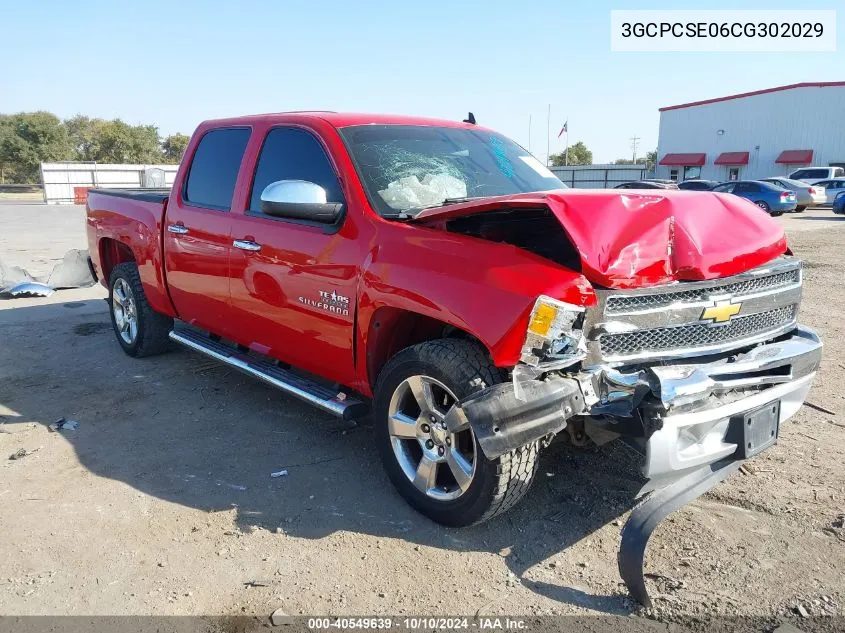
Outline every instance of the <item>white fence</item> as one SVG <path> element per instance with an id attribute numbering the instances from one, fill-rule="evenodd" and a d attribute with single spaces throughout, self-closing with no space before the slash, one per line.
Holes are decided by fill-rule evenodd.
<path id="1" fill-rule="evenodd" d="M 577 188 L 612 188 L 622 183 L 640 180 L 648 177 L 646 165 L 595 164 L 597 165 L 590 165 L 555 166 L 550 168 L 560 180 L 570 187 Z"/>
<path id="2" fill-rule="evenodd" d="M 93 187 L 116 188 L 169 187 L 174 181 L 178 165 L 103 164 L 86 162 L 41 163 L 41 174 L 45 202 L 49 204 L 72 204 L 78 199 L 76 188 L 89 188 Z"/>

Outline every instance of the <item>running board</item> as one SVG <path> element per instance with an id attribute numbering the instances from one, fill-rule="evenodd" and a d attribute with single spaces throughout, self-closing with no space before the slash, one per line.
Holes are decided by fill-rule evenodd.
<path id="1" fill-rule="evenodd" d="M 169 333 L 170 339 L 193 350 L 201 353 L 271 385 L 290 395 L 307 402 L 326 412 L 346 420 L 350 420 L 362 417 L 368 412 L 369 407 L 366 402 L 348 396 L 343 399 L 338 398 L 338 392 L 277 366 L 269 361 L 250 358 L 242 354 L 236 349 L 210 339 L 207 335 L 191 330 L 174 330 Z"/>

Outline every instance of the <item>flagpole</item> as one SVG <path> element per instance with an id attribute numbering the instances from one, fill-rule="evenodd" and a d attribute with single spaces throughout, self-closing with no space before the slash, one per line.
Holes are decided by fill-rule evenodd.
<path id="1" fill-rule="evenodd" d="M 547 157 L 546 166 L 549 166 L 551 164 L 550 155 L 550 113 L 551 107 L 549 103 L 548 107 L 547 124 Z"/>
<path id="2" fill-rule="evenodd" d="M 565 141 L 566 145 L 565 154 L 565 163 L 568 167 L 568 120 L 567 118 L 566 127 L 566 137 Z"/>
<path id="3" fill-rule="evenodd" d="M 533 115 L 529 114 L 528 135 L 528 150 L 530 154 L 531 152 L 531 130 L 532 116 Z"/>

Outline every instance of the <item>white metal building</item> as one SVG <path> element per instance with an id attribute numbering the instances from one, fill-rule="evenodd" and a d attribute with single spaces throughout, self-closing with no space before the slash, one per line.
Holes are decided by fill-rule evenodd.
<path id="1" fill-rule="evenodd" d="M 51 204 L 70 204 L 84 200 L 86 190 L 93 187 L 116 188 L 170 187 L 174 180 L 178 165 L 107 164 L 84 162 L 41 163 L 41 172 L 45 202 Z"/>
<path id="2" fill-rule="evenodd" d="M 795 84 L 713 99 L 660 108 L 657 178 L 669 178 L 680 181 L 695 178 L 723 181 L 755 179 L 778 175 L 783 176 L 801 167 L 810 166 L 845 166 L 845 81 Z"/>

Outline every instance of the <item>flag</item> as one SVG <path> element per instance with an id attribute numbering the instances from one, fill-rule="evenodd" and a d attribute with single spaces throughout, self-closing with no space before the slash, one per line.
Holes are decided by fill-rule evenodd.
<path id="1" fill-rule="evenodd" d="M 568 121 L 566 121 L 563 125 L 558 135 L 558 139 L 563 134 L 567 132 L 568 132 Z"/>

